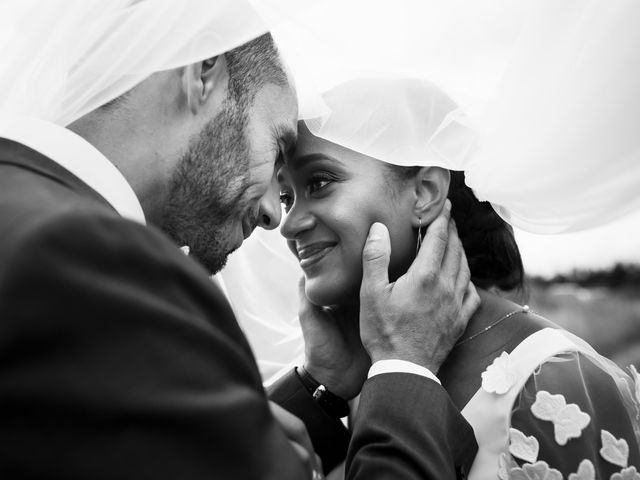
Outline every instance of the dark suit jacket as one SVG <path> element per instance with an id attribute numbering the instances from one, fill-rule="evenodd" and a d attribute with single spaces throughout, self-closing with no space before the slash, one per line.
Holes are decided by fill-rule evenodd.
<path id="1" fill-rule="evenodd" d="M 305 479 L 304 467 L 270 412 L 253 355 L 224 296 L 197 263 L 185 257 L 160 231 L 121 218 L 100 195 L 53 161 L 19 144 L 0 138 L 0 478 L 127 479 Z M 444 393 L 427 380 L 414 382 L 402 375 L 386 375 L 365 384 L 361 419 L 355 426 L 349 458 L 358 478 L 386 478 L 377 474 L 380 463 L 388 464 L 380 472 L 411 472 L 393 478 L 447 478 L 452 464 L 470 460 L 475 445 L 468 426 L 455 410 Z M 298 412 L 309 425 L 314 443 L 322 449 L 328 465 L 344 456 L 348 437 L 338 422 L 327 419 L 308 394 L 282 401 L 289 408 Z M 304 388 L 292 374 L 277 387 L 274 397 Z M 419 415 L 400 412 L 404 406 L 410 411 L 420 395 L 422 403 Z M 394 403 L 395 414 L 387 415 L 388 402 Z"/>

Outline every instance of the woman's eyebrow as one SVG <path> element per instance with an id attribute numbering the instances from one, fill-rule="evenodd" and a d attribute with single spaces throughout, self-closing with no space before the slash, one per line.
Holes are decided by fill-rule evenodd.
<path id="1" fill-rule="evenodd" d="M 307 165 L 314 162 L 323 161 L 329 161 L 337 163 L 340 166 L 344 167 L 344 163 L 332 156 L 324 153 L 311 153 L 306 155 L 296 156 L 294 161 L 290 162 L 288 166 L 298 169 L 302 168 Z"/>

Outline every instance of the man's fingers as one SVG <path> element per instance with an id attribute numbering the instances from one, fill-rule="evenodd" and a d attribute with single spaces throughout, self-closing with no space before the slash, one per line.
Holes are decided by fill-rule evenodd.
<path id="1" fill-rule="evenodd" d="M 306 428 L 304 424 L 300 419 L 272 401 L 270 401 L 269 405 L 273 415 L 284 431 L 291 444 L 297 453 L 299 457 L 308 468 L 313 477 L 320 479 L 325 477 L 322 474 L 323 470 L 320 458 L 315 452 Z"/>
<path id="2" fill-rule="evenodd" d="M 288 438 L 292 441 L 301 445 L 310 452 L 314 452 L 312 444 L 304 423 L 300 419 L 277 404 L 271 401 L 269 403 L 273 415 L 283 429 Z"/>
<path id="3" fill-rule="evenodd" d="M 470 319 L 479 307 L 480 307 L 481 301 L 480 297 L 473 283 L 469 282 L 464 296 L 462 305 L 458 319 L 460 323 L 459 330 L 460 335 L 463 333 Z"/>
<path id="4" fill-rule="evenodd" d="M 290 443 L 310 473 L 311 477 L 310 476 L 311 480 L 324 480 L 325 478 L 323 472 L 322 463 L 320 458 L 316 453 L 311 453 L 307 450 L 301 445 L 291 440 Z"/>
<path id="5" fill-rule="evenodd" d="M 415 260 L 410 269 L 416 269 L 420 272 L 428 272 L 435 273 L 439 272 L 447 246 L 449 234 L 450 202 L 447 198 L 444 208 L 438 216 L 428 227 L 421 247 Z"/>
<path id="6" fill-rule="evenodd" d="M 361 295 L 372 296 L 383 290 L 389 284 L 388 275 L 388 269 L 390 258 L 390 242 L 388 230 L 382 223 L 374 223 L 371 227 L 363 251 L 363 275 L 361 291 Z"/>
<path id="7" fill-rule="evenodd" d="M 471 273 L 468 264 L 466 256 L 464 251 L 461 247 L 460 262 L 459 269 L 455 285 L 455 292 L 456 298 L 460 298 L 465 293 L 468 288 L 470 281 L 471 277 Z"/>
<path id="8" fill-rule="evenodd" d="M 442 275 L 449 276 L 452 280 L 452 284 L 455 284 L 460 270 L 462 255 L 462 245 L 459 239 L 454 221 L 450 218 L 448 228 L 448 237 L 446 249 L 442 264 Z"/>

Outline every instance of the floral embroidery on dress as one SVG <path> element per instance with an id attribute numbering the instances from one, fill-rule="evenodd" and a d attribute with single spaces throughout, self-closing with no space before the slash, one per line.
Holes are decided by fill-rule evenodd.
<path id="1" fill-rule="evenodd" d="M 512 386 L 516 383 L 518 378 L 517 374 L 512 367 L 508 353 L 504 352 L 492 362 L 482 374 L 482 389 L 489 393 L 495 393 L 499 395 L 504 394 L 510 390 Z"/>
<path id="2" fill-rule="evenodd" d="M 509 480 L 509 472 L 514 468 L 519 468 L 519 465 L 515 461 L 511 455 L 503 452 L 499 457 L 498 466 L 498 478 L 501 480 Z"/>
<path id="3" fill-rule="evenodd" d="M 532 463 L 536 462 L 539 451 L 539 441 L 533 436 L 527 436 L 518 429 L 510 428 L 509 431 L 509 451 L 513 456 L 521 459 L 527 462 Z"/>
<path id="4" fill-rule="evenodd" d="M 525 463 L 520 469 L 519 467 L 510 469 L 508 475 L 508 480 L 563 480 L 563 477 L 560 471 L 549 467 L 547 463 L 543 461 L 539 461 L 533 464 Z"/>
<path id="5" fill-rule="evenodd" d="M 595 480 L 595 469 L 593 464 L 589 459 L 584 459 L 580 464 L 576 473 L 571 473 L 568 478 L 568 480 Z"/>
<path id="6" fill-rule="evenodd" d="M 572 438 L 580 438 L 583 429 L 590 423 L 590 416 L 586 413 L 581 411 L 577 404 L 567 404 L 564 396 L 560 394 L 552 395 L 546 391 L 542 390 L 537 392 L 535 401 L 531 408 L 533 415 L 542 420 L 552 421 L 554 426 L 554 434 L 556 442 L 560 445 L 566 445 L 567 441 Z"/>
<path id="7" fill-rule="evenodd" d="M 633 466 L 628 468 L 624 468 L 621 472 L 612 474 L 609 480 L 640 480 L 640 473 L 636 472 L 636 467 Z"/>
<path id="8" fill-rule="evenodd" d="M 629 447 L 627 441 L 623 438 L 618 439 L 608 431 L 602 429 L 601 434 L 602 448 L 600 449 L 600 453 L 603 458 L 610 463 L 624 468 L 628 466 Z"/>

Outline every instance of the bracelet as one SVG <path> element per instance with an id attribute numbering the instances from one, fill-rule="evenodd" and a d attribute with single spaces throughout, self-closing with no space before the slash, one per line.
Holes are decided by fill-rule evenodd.
<path id="1" fill-rule="evenodd" d="M 347 401 L 329 391 L 325 386 L 321 384 L 302 366 L 295 368 L 296 374 L 302 383 L 313 398 L 324 411 L 331 416 L 337 418 L 343 418 L 349 414 L 349 407 Z"/>

